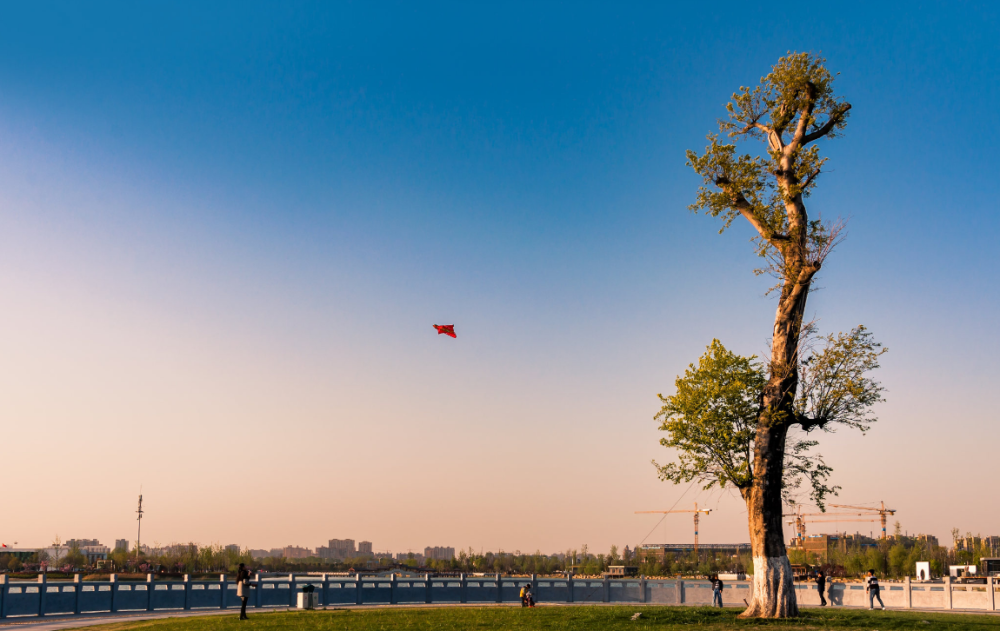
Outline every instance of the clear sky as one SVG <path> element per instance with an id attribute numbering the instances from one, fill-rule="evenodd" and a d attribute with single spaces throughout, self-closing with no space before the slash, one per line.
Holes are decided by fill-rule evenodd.
<path id="1" fill-rule="evenodd" d="M 845 504 L 887 501 L 905 530 L 947 537 L 951 528 L 1000 535 L 996 458 L 1000 365 L 996 258 L 1000 9 L 996 3 L 593 3 L 257 3 L 241 2 L 4 3 L 0 10 L 0 410 L 3 483 L 0 540 L 26 546 L 72 537 L 135 538 L 134 503 L 141 484 L 147 502 L 143 541 L 317 546 L 332 538 L 369 539 L 378 550 L 406 551 L 432 545 L 530 551 L 691 540 L 690 517 L 655 518 L 632 513 L 696 501 L 717 510 L 702 520 L 702 542 L 748 541 L 744 508 L 730 493 L 687 491 L 657 481 L 651 459 L 667 460 L 653 417 L 676 376 L 716 337 L 738 353 L 766 353 L 774 308 L 742 224 L 719 237 L 716 221 L 687 212 L 700 180 L 685 164 L 685 149 L 702 150 L 731 92 L 754 83 L 788 50 L 823 52 L 853 110 L 847 135 L 824 145 L 830 168 L 810 202 L 811 213 L 851 218 L 849 239 L 828 259 L 809 309 L 826 333 L 863 323 L 890 349 L 880 373 L 889 398 L 868 436 L 845 432 L 822 438 Z M 843 524 L 809 530 L 874 530 L 875 524 Z M 458 339 L 435 335 L 434 324 L 456 324 Z"/>

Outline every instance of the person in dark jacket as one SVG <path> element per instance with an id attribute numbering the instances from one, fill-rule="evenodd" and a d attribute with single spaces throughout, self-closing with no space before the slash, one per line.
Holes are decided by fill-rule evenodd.
<path id="1" fill-rule="evenodd" d="M 826 606 L 827 604 L 825 597 L 825 589 L 826 579 L 824 574 L 822 571 L 818 571 L 816 577 L 816 582 L 820 600 L 821 601 L 820 606 Z"/>
<path id="2" fill-rule="evenodd" d="M 870 603 L 869 610 L 873 609 L 874 601 L 876 598 L 879 602 L 882 610 L 885 610 L 885 606 L 880 596 L 880 587 L 874 569 L 869 569 L 868 576 L 865 581 Z"/>
<path id="3" fill-rule="evenodd" d="M 722 581 L 715 573 L 711 578 L 711 583 L 713 590 L 713 606 L 723 607 L 722 594 L 724 586 Z"/>
<path id="4" fill-rule="evenodd" d="M 245 563 L 240 563 L 239 566 L 236 579 L 237 587 L 237 595 L 241 600 L 240 620 L 247 620 L 246 609 L 250 591 L 250 573 L 245 567 Z"/>

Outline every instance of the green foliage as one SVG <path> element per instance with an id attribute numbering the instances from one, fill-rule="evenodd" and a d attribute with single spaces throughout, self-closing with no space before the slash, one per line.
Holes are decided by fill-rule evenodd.
<path id="1" fill-rule="evenodd" d="M 677 450 L 677 462 L 657 466 L 661 479 L 677 484 L 697 479 L 707 490 L 717 484 L 723 488 L 730 484 L 739 489 L 747 489 L 752 481 L 752 443 L 758 412 L 758 397 L 766 381 L 763 367 L 756 357 L 745 358 L 731 353 L 718 340 L 714 339 L 696 365 L 691 364 L 683 376 L 675 381 L 676 393 L 668 397 L 658 394 L 663 406 L 655 418 L 661 422 L 660 430 L 668 433 L 660 442 L 663 446 Z"/>
<path id="2" fill-rule="evenodd" d="M 690 365 L 683 376 L 675 381 L 676 394 L 659 397 L 663 405 L 656 417 L 667 436 L 660 441 L 663 446 L 676 450 L 676 462 L 656 466 L 662 479 L 676 484 L 697 480 L 705 488 L 734 486 L 743 492 L 752 485 L 753 444 L 759 409 L 760 394 L 767 380 L 765 368 L 756 356 L 742 357 L 729 351 L 717 340 L 713 340 L 697 364 Z M 862 325 L 847 334 L 832 335 L 822 339 L 825 345 L 806 360 L 800 387 L 798 423 L 807 431 L 819 426 L 830 432 L 836 423 L 864 429 L 874 420 L 869 408 L 881 400 L 882 387 L 867 374 L 878 367 L 877 358 L 884 352 Z M 786 442 L 783 490 L 786 501 L 792 503 L 803 484 L 808 483 L 811 499 L 822 507 L 826 496 L 839 490 L 826 483 L 832 471 L 819 454 L 809 452 L 818 443 L 790 434 Z"/>
<path id="3" fill-rule="evenodd" d="M 877 342 L 864 326 L 857 326 L 848 333 L 841 333 L 823 338 L 825 346 L 805 359 L 800 366 L 799 392 L 796 398 L 798 414 L 806 431 L 818 427 L 831 432 L 836 425 L 852 427 L 866 432 L 877 419 L 872 415 L 872 406 L 885 400 L 881 397 L 885 389 L 875 380 L 867 375 L 879 367 L 879 357 L 889 351 Z"/>
<path id="4" fill-rule="evenodd" d="M 87 558 L 81 551 L 79 546 L 75 541 L 70 544 L 68 553 L 61 559 L 61 566 L 69 566 L 72 568 L 80 568 L 87 565 Z"/>
<path id="5" fill-rule="evenodd" d="M 22 563 L 18 557 L 12 554 L 0 554 L 0 569 L 6 569 L 12 572 L 16 572 L 20 571 L 22 567 Z"/>
<path id="6" fill-rule="evenodd" d="M 708 135 L 710 143 L 703 154 L 687 151 L 688 164 L 704 179 L 691 210 L 722 218 L 724 231 L 740 215 L 746 217 L 759 233 L 755 237 L 759 255 L 766 256 L 804 239 L 808 250 L 806 259 L 820 261 L 836 241 L 837 229 L 816 221 L 802 223 L 789 215 L 789 207 L 810 194 L 827 159 L 820 157 L 818 145 L 811 144 L 823 137 L 837 137 L 846 126 L 850 106 L 833 92 L 834 75 L 825 68 L 825 59 L 809 53 L 790 53 L 779 61 L 755 88 L 741 87 L 727 105 L 728 119 L 719 121 L 720 133 L 734 140 L 730 143 L 721 142 L 718 134 Z M 759 153 L 738 153 L 735 141 L 757 138 L 767 143 Z M 783 277 L 798 271 L 779 268 L 773 270 Z"/>

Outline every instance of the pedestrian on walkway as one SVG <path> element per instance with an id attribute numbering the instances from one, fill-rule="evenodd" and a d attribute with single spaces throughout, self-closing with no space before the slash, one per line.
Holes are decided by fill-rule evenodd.
<path id="1" fill-rule="evenodd" d="M 724 587 L 723 583 L 719 578 L 717 574 L 713 574 L 710 580 L 713 588 L 713 606 L 723 607 L 722 594 Z"/>
<path id="2" fill-rule="evenodd" d="M 825 587 L 826 581 L 824 573 L 821 570 L 817 572 L 816 579 L 817 589 L 819 594 L 820 602 L 821 600 L 820 606 L 826 606 L 827 604 L 825 597 Z"/>
<path id="3" fill-rule="evenodd" d="M 250 573 L 245 567 L 245 563 L 240 563 L 238 569 L 236 580 L 237 586 L 237 595 L 241 600 L 241 608 L 239 620 L 244 620 L 248 619 L 246 612 L 246 608 L 250 592 Z"/>
<path id="4" fill-rule="evenodd" d="M 528 608 L 535 608 L 535 598 L 533 590 L 533 586 L 529 583 L 527 586 L 525 594 Z"/>
<path id="5" fill-rule="evenodd" d="M 519 594 L 522 607 L 527 607 L 527 598 L 526 594 L 528 589 L 528 585 L 521 587 Z M 515 586 L 516 588 L 516 583 Z"/>
<path id="6" fill-rule="evenodd" d="M 878 599 L 882 610 L 885 610 L 885 606 L 880 596 L 880 589 L 878 580 L 873 569 L 870 569 L 866 581 L 866 591 L 868 591 L 869 599 L 870 603 L 869 610 L 873 609 L 874 600 Z"/>

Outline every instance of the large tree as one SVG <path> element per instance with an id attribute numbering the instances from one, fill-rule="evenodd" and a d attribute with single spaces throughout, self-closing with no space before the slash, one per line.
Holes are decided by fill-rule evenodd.
<path id="1" fill-rule="evenodd" d="M 819 143 L 837 136 L 845 129 L 851 105 L 833 93 L 834 76 L 825 68 L 825 60 L 810 53 L 791 53 L 779 60 L 756 88 L 742 87 L 727 105 L 728 118 L 719 121 L 720 132 L 729 142 L 712 133 L 704 153 L 687 152 L 688 163 L 704 180 L 692 209 L 722 219 L 724 230 L 741 216 L 753 227 L 757 253 L 767 261 L 758 272 L 769 272 L 777 278 L 778 300 L 765 379 L 754 396 L 751 416 L 742 411 L 746 426 L 742 431 L 751 436 L 746 456 L 747 480 L 739 488 L 747 506 L 754 567 L 754 596 L 744 617 L 781 617 L 797 615 L 791 570 L 783 540 L 782 498 L 786 485 L 786 457 L 802 455 L 802 443 L 789 442 L 789 430 L 829 429 L 832 423 L 864 424 L 856 415 L 864 412 L 865 402 L 839 402 L 823 393 L 823 383 L 800 384 L 800 369 L 805 359 L 808 324 L 803 321 L 814 278 L 841 235 L 841 225 L 809 217 L 805 202 L 814 189 L 826 161 L 819 153 Z M 736 142 L 759 141 L 755 151 L 739 152 Z M 822 487 L 826 471 L 821 469 L 809 476 Z"/>

